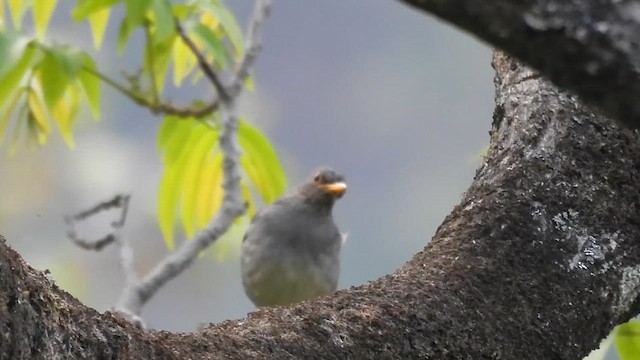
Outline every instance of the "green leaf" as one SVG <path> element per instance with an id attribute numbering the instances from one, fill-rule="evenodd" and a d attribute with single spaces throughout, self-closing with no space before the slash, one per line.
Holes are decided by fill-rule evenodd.
<path id="1" fill-rule="evenodd" d="M 215 147 L 218 133 L 210 128 L 200 123 L 192 130 L 193 134 L 188 140 L 195 142 L 190 148 L 190 152 L 185 154 L 183 172 L 181 182 L 181 206 L 182 223 L 187 238 L 192 238 L 197 228 L 196 214 L 198 207 L 198 203 L 203 200 L 197 192 L 200 178 L 202 175 L 202 165 L 207 156 Z"/>
<path id="2" fill-rule="evenodd" d="M 254 91 L 255 90 L 255 86 L 254 82 L 253 77 L 249 75 L 249 76 L 246 77 L 244 83 L 246 89 L 250 91 Z"/>
<path id="3" fill-rule="evenodd" d="M 158 147 L 161 150 L 165 149 L 168 141 L 173 135 L 178 126 L 180 119 L 176 116 L 171 115 L 167 115 L 163 120 L 160 126 L 158 133 L 157 141 Z"/>
<path id="4" fill-rule="evenodd" d="M 196 2 L 201 8 L 214 16 L 220 23 L 228 37 L 235 51 L 236 56 L 240 57 L 243 54 L 244 48 L 242 32 L 233 14 L 223 5 L 219 1 L 201 0 Z"/>
<path id="5" fill-rule="evenodd" d="M 166 39 L 171 36 L 174 32 L 174 22 L 172 10 L 170 2 L 167 0 L 153 0 L 152 6 L 152 10 L 155 17 L 156 37 L 161 41 Z"/>
<path id="6" fill-rule="evenodd" d="M 194 32 L 204 43 L 213 56 L 214 59 L 218 65 L 222 68 L 226 67 L 228 55 L 227 50 L 219 36 L 207 26 L 201 23 L 197 23 L 193 28 Z"/>
<path id="7" fill-rule="evenodd" d="M 223 170 L 222 166 L 223 155 L 217 147 L 219 133 L 217 128 L 193 118 L 181 119 L 175 116 L 166 116 L 159 130 L 157 141 L 162 154 L 164 166 L 159 195 L 158 208 L 158 219 L 163 236 L 168 247 L 173 248 L 176 217 L 179 214 L 186 236 L 190 238 L 200 229 L 207 225 L 214 213 L 219 210 L 223 200 Z M 284 173 L 275 152 L 266 138 L 255 128 L 242 120 L 239 125 L 239 141 L 244 151 L 241 162 L 252 183 L 266 202 L 272 201 L 284 191 L 286 184 Z M 247 182 L 243 180 L 241 186 L 243 199 L 249 204 L 249 214 L 255 214 L 255 204 Z"/>
<path id="8" fill-rule="evenodd" d="M 161 133 L 159 137 L 166 136 L 166 140 L 162 140 L 162 145 L 159 147 L 162 152 L 162 159 L 165 164 L 171 164 L 177 161 L 184 149 L 183 145 L 187 140 L 195 121 L 193 118 L 181 119 L 175 116 L 166 116 L 161 128 L 164 129 Z M 175 125 L 164 125 L 168 122 L 174 122 Z M 166 130 L 170 127 L 171 131 L 169 134 Z M 163 131 L 168 133 L 164 136 L 162 134 Z"/>
<path id="9" fill-rule="evenodd" d="M 628 322 L 617 326 L 614 331 L 614 342 L 618 355 L 621 360 L 630 360 L 637 359 L 640 352 L 640 321 L 636 320 L 632 320 Z"/>
<path id="10" fill-rule="evenodd" d="M 92 30 L 92 36 L 95 50 L 101 47 L 112 8 L 106 7 L 95 12 L 88 16 L 88 20 Z"/>
<path id="11" fill-rule="evenodd" d="M 162 176 L 159 198 L 159 221 L 162 233 L 166 243 L 169 248 L 173 248 L 174 238 L 175 215 L 181 210 L 184 211 L 183 200 L 184 202 L 184 185 L 185 174 L 188 170 L 188 161 L 193 153 L 193 149 L 198 145 L 198 140 L 203 133 L 198 131 L 194 131 L 195 122 L 191 121 L 188 131 L 188 135 L 185 142 L 176 145 L 180 147 L 180 156 L 173 162 L 169 163 L 165 163 L 165 170 Z"/>
<path id="12" fill-rule="evenodd" d="M 72 79 L 76 77 L 84 64 L 86 53 L 77 48 L 68 46 L 57 46 L 49 49 L 47 53 L 52 55 L 57 63 L 60 69 L 65 75 Z"/>
<path id="13" fill-rule="evenodd" d="M 19 59 L 23 54 L 25 47 L 30 43 L 30 39 L 17 33 L 0 33 L 0 76 L 10 69 Z"/>
<path id="14" fill-rule="evenodd" d="M 0 31 L 2 31 L 4 33 L 6 29 L 5 21 L 4 4 L 4 0 L 0 0 Z"/>
<path id="15" fill-rule="evenodd" d="M 100 96 L 100 82 L 98 78 L 87 70 L 79 72 L 78 79 L 84 91 L 84 93 L 90 106 L 94 119 L 99 119 L 101 111 Z M 96 66 L 94 61 L 88 54 L 84 53 L 82 57 L 82 63 L 84 69 L 95 70 Z"/>
<path id="16" fill-rule="evenodd" d="M 162 175 L 159 189 L 158 214 L 158 220 L 163 237 L 168 248 L 173 250 L 174 246 L 174 233 L 175 215 L 177 211 L 178 197 L 178 193 L 176 190 L 178 187 L 180 173 L 178 164 L 165 164 L 164 170 Z"/>
<path id="17" fill-rule="evenodd" d="M 21 31 L 22 20 L 26 11 L 33 5 L 33 0 L 8 0 L 9 9 L 13 21 L 14 27 L 17 31 Z"/>
<path id="18" fill-rule="evenodd" d="M 119 28 L 117 36 L 116 44 L 118 53 L 122 53 L 126 46 L 131 36 L 132 31 L 133 27 L 129 25 L 128 20 L 127 22 L 125 17 L 121 22 Z"/>
<path id="19" fill-rule="evenodd" d="M 23 105 L 20 108 L 18 112 L 17 117 L 13 131 L 12 136 L 11 142 L 9 146 L 9 151 L 10 155 L 14 154 L 21 137 L 22 132 L 22 128 L 26 127 L 29 119 L 28 103 L 25 101 Z"/>
<path id="20" fill-rule="evenodd" d="M 197 205 L 196 214 L 196 222 L 198 228 L 204 228 L 212 218 L 214 214 L 221 206 L 223 198 L 223 190 L 222 186 L 223 176 L 222 164 L 223 160 L 223 155 L 221 151 L 211 152 L 205 159 L 202 166 L 200 177 L 197 188 L 197 192 L 200 196 L 200 200 Z"/>
<path id="21" fill-rule="evenodd" d="M 222 154 L 216 146 L 219 134 L 217 129 L 193 118 L 182 119 L 172 116 L 166 116 L 162 124 L 158 136 L 158 145 L 162 152 L 164 167 L 161 183 L 158 206 L 158 219 L 165 241 L 170 248 L 173 246 L 176 214 L 180 215 L 182 227 L 189 239 L 208 222 L 212 215 L 219 207 L 222 201 L 222 189 L 220 185 L 222 180 Z"/>
<path id="22" fill-rule="evenodd" d="M 63 47 L 54 47 L 46 51 L 43 59 L 38 66 L 37 73 L 40 79 L 43 92 L 43 96 L 48 107 L 53 108 L 58 100 L 63 96 L 68 86 L 76 80 L 85 61 L 88 56 L 83 51 L 71 47 L 65 46 Z"/>
<path id="23" fill-rule="evenodd" d="M 172 4 L 172 11 L 173 15 L 179 19 L 181 21 L 185 20 L 186 17 L 192 13 L 197 9 L 197 5 L 191 3 L 187 4 L 183 3 L 174 3 L 176 4 Z"/>
<path id="24" fill-rule="evenodd" d="M 243 154 L 241 157 L 241 164 L 257 190 L 265 202 L 269 203 L 274 200 L 284 192 L 286 188 L 286 179 L 284 171 L 275 151 L 266 137 L 260 131 L 244 120 L 239 120 L 238 136 L 239 142 L 243 150 Z"/>
<path id="25" fill-rule="evenodd" d="M 12 94 L 1 118 L 0 119 L 0 144 L 2 144 L 2 141 L 6 134 L 6 130 L 12 115 L 19 101 L 25 93 L 27 88 L 25 87 L 21 87 L 12 93 Z"/>
<path id="26" fill-rule="evenodd" d="M 188 142 L 194 122 L 193 120 L 183 120 L 174 116 L 166 116 L 163 121 L 158 138 L 159 147 L 162 152 L 162 159 L 164 164 L 164 168 L 161 180 L 158 198 L 158 221 L 166 244 L 169 249 L 173 249 L 174 245 L 174 234 L 175 216 L 178 210 L 181 169 L 181 165 L 179 161 L 183 152 L 188 148 L 189 142 Z"/>
<path id="27" fill-rule="evenodd" d="M 196 60 L 190 49 L 185 45 L 183 41 L 175 41 L 172 51 L 173 63 L 173 81 L 175 86 L 179 87 L 183 80 L 193 69 L 196 63 Z"/>
<path id="28" fill-rule="evenodd" d="M 36 0 L 32 10 L 33 17 L 37 36 L 39 39 L 43 39 L 45 35 L 48 24 L 57 4 L 57 0 Z"/>
<path id="29" fill-rule="evenodd" d="M 153 43 L 146 43 L 147 49 L 144 55 L 144 68 L 147 74 L 151 74 L 155 78 L 154 80 L 157 86 L 158 92 L 161 92 L 163 88 L 167 70 L 170 63 L 172 46 L 177 37 L 173 36 L 164 41 Z"/>
<path id="30" fill-rule="evenodd" d="M 35 91 L 30 90 L 27 95 L 30 117 L 29 115 L 30 123 L 35 123 L 36 127 L 36 137 L 39 144 L 44 144 L 48 138 L 50 131 L 50 125 L 47 113 L 45 108 L 41 100 Z"/>
<path id="31" fill-rule="evenodd" d="M 49 108 L 54 107 L 56 103 L 63 95 L 69 82 L 74 79 L 69 79 L 56 57 L 52 52 L 48 52 L 38 67 L 37 72 L 40 82 L 45 102 Z"/>
<path id="32" fill-rule="evenodd" d="M 142 23 L 145 17 L 146 11 L 150 7 L 152 0 L 125 0 L 126 10 L 127 10 L 126 15 L 127 21 L 132 28 Z"/>
<path id="33" fill-rule="evenodd" d="M 93 14 L 106 8 L 111 8 L 115 4 L 120 2 L 123 0 L 78 0 L 75 8 L 71 12 L 72 16 L 75 21 L 79 21 Z"/>
<path id="34" fill-rule="evenodd" d="M 27 46 L 18 60 L 11 69 L 0 76 L 0 94 L 0 106 L 4 103 L 8 96 L 18 85 L 25 75 L 27 70 L 31 68 L 39 54 L 39 50 L 31 46 Z"/>
<path id="35" fill-rule="evenodd" d="M 81 90 L 79 84 L 73 84 L 67 87 L 64 97 L 56 103 L 52 110 L 52 114 L 56 123 L 58 126 L 65 142 L 70 148 L 74 148 L 75 145 L 73 137 L 72 126 L 75 121 L 80 102 L 80 96 Z"/>

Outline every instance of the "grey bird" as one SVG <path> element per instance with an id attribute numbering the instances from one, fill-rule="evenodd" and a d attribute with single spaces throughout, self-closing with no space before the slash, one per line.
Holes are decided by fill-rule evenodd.
<path id="1" fill-rule="evenodd" d="M 243 286 L 246 294 L 256 306 L 275 306 L 292 304 L 334 292 L 337 287 L 340 263 L 340 252 L 343 240 L 332 216 L 332 209 L 335 201 L 345 193 L 347 186 L 343 177 L 331 169 L 322 169 L 317 171 L 311 181 L 306 182 L 293 193 L 282 197 L 276 200 L 253 218 L 243 239 L 241 251 L 241 269 Z"/>

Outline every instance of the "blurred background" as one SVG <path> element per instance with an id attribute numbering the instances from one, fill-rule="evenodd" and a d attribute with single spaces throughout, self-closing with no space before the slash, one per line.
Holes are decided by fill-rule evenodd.
<path id="1" fill-rule="evenodd" d="M 276 1 L 264 37 L 264 48 L 254 72 L 256 91 L 243 97 L 240 113 L 269 136 L 284 164 L 291 188 L 297 186 L 318 166 L 329 165 L 346 175 L 350 190 L 336 205 L 335 216 L 342 230 L 350 235 L 343 253 L 340 289 L 368 282 L 397 269 L 428 242 L 439 224 L 460 199 L 472 179 L 488 140 L 493 104 L 493 90 L 489 48 L 456 29 L 392 0 L 324 0 Z M 94 123 L 88 114 L 76 126 L 76 149 L 70 151 L 59 139 L 41 149 L 20 148 L 11 158 L 3 148 L 0 158 L 0 233 L 35 269 L 50 269 L 58 285 L 95 309 L 105 311 L 115 303 L 123 284 L 115 248 L 98 253 L 79 250 L 66 238 L 63 216 L 89 207 L 118 193 L 130 193 L 133 197 L 125 232 L 134 246 L 140 271 L 147 271 L 167 252 L 156 221 L 157 192 L 162 166 L 155 141 L 160 118 L 139 107 L 111 89 L 103 85 L 103 118 Z M 196 264 L 166 286 L 145 307 L 142 315 L 151 328 L 192 332 L 201 324 L 243 317 L 254 308 L 241 289 L 237 252 L 242 232 L 228 236 L 237 245 L 221 259 L 209 250 Z M 104 70 L 116 77 L 121 68 L 135 70 L 140 60 L 141 36 L 130 43 L 122 57 L 115 54 L 116 21 L 120 14 L 113 14 L 104 48 L 95 56 Z M 68 5 L 62 4 L 54 16 L 50 38 L 92 49 L 88 24 L 69 21 Z M 179 102 L 212 93 L 206 81 L 197 86 L 169 90 L 169 97 Z M 101 236 L 112 216 L 108 214 L 79 228 L 84 236 Z M 244 25 L 251 10 L 253 1 L 228 1 Z"/>

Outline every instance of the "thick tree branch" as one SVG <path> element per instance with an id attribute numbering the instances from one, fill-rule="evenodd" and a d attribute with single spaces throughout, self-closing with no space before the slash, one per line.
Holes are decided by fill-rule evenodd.
<path id="1" fill-rule="evenodd" d="M 533 66 L 558 85 L 572 90 L 588 103 L 599 107 L 627 126 L 636 128 L 640 127 L 640 11 L 640 5 L 637 1 L 583 0 L 576 1 L 554 0 L 489 0 L 485 1 L 467 0 L 401 0 L 405 3 L 433 14 L 462 28 L 489 43 L 510 53 Z"/>
<path id="2" fill-rule="evenodd" d="M 192 334 L 142 332 L 108 313 L 101 315 L 77 302 L 27 265 L 0 240 L 0 358 L 24 359 L 68 356 L 87 358 L 122 356 L 130 358 L 453 358 L 581 359 L 616 325 L 640 311 L 640 221 L 640 135 L 621 129 L 579 103 L 576 97 L 551 85 L 544 77 L 502 54 L 493 59 L 496 70 L 496 102 L 489 155 L 462 201 L 445 220 L 429 245 L 398 271 L 371 283 L 290 308 L 261 309 L 241 321 L 229 321 Z M 639 33 L 634 1 L 488 1 L 405 1 L 433 12 L 524 59 L 556 83 L 576 90 L 582 97 L 628 124 L 637 124 L 640 106 L 632 100 L 638 98 L 638 48 L 633 36 Z"/>
<path id="3" fill-rule="evenodd" d="M 142 332 L 108 314 L 100 315 L 80 304 L 22 263 L 18 256 L 0 242 L 0 305 L 0 333 L 5 357 L 17 358 L 48 357 L 62 354 L 92 358 L 109 354 L 125 354 L 129 358 L 306 358 L 419 358 L 444 359 L 474 358 L 553 359 L 581 359 L 616 325 L 639 311 L 640 271 L 640 227 L 637 217 L 640 199 L 640 138 L 636 133 L 616 128 L 611 122 L 581 105 L 574 96 L 559 90 L 520 63 L 498 53 L 494 60 L 496 71 L 496 103 L 489 154 L 463 200 L 445 220 L 428 246 L 396 272 L 370 283 L 290 308 L 262 308 L 242 320 L 213 325 L 197 333 Z M 65 336 L 46 335 L 64 331 Z"/>

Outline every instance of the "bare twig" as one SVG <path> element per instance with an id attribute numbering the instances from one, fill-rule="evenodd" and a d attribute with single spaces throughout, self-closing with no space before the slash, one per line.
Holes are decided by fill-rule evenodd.
<path id="1" fill-rule="evenodd" d="M 86 210 L 80 212 L 72 216 L 67 217 L 68 221 L 73 221 L 77 222 L 85 219 L 100 212 L 115 208 L 126 206 L 128 202 L 129 195 L 118 194 L 113 199 L 99 203 L 92 207 Z"/>
<path id="2" fill-rule="evenodd" d="M 203 106 L 180 106 L 165 102 L 150 99 L 139 92 L 128 88 L 95 69 L 83 65 L 82 70 L 94 76 L 129 98 L 139 105 L 148 108 L 154 113 L 160 113 L 174 115 L 181 117 L 203 117 L 212 113 L 218 109 L 218 100 L 215 99 Z"/>
<path id="3" fill-rule="evenodd" d="M 176 30 L 183 41 L 189 48 L 196 57 L 201 70 L 202 70 L 208 79 L 212 82 L 218 93 L 219 98 L 224 102 L 228 102 L 232 101 L 231 97 L 213 69 L 207 61 L 202 53 L 198 49 L 196 45 L 186 33 L 183 28 L 178 19 L 174 18 Z"/>
<path id="4" fill-rule="evenodd" d="M 76 244 L 83 249 L 99 251 L 108 245 L 115 243 L 119 248 L 119 259 L 120 266 L 124 275 L 126 287 L 129 288 L 135 286 L 138 282 L 138 277 L 135 265 L 133 251 L 126 239 L 122 233 L 127 217 L 129 205 L 130 195 L 119 194 L 112 199 L 98 204 L 91 208 L 74 215 L 65 217 L 65 221 L 68 227 L 67 232 L 68 237 Z M 100 239 L 96 240 L 89 240 L 78 237 L 75 228 L 75 224 L 99 213 L 113 208 L 120 208 L 121 211 L 119 219 L 111 223 L 112 232 Z M 141 327 L 144 326 L 141 319 L 136 314 L 132 314 L 124 309 L 117 308 L 127 317 Z"/>
<path id="5" fill-rule="evenodd" d="M 263 27 L 271 12 L 271 0 L 258 0 L 253 15 L 252 20 L 249 24 L 247 31 L 247 42 L 245 48 L 245 53 L 236 70 L 235 75 L 227 89 L 230 96 L 235 97 L 240 93 L 244 85 L 244 82 L 248 76 L 258 54 L 262 48 L 262 41 L 261 36 Z"/>
<path id="6" fill-rule="evenodd" d="M 182 244 L 177 250 L 158 264 L 138 282 L 130 283 L 124 288 L 117 305 L 117 310 L 133 316 L 139 315 L 143 305 L 166 283 L 175 277 L 192 264 L 200 252 L 212 244 L 228 230 L 234 219 L 244 213 L 246 206 L 243 201 L 240 189 L 240 171 L 239 164 L 240 150 L 237 139 L 238 120 L 235 113 L 236 101 L 241 92 L 242 85 L 261 47 L 260 42 L 260 33 L 263 25 L 270 12 L 271 0 L 256 0 L 253 14 L 250 21 L 245 54 L 233 77 L 233 81 L 229 86 L 225 86 L 197 48 L 176 19 L 176 28 L 181 37 L 198 59 L 201 69 L 216 89 L 219 97 L 218 108 L 220 113 L 221 131 L 219 140 L 220 148 L 224 155 L 223 167 L 224 171 L 223 187 L 224 191 L 224 198 L 220 209 L 209 224 L 195 236 L 193 240 Z"/>
<path id="7" fill-rule="evenodd" d="M 106 246 L 118 240 L 118 238 L 115 233 L 120 231 L 124 225 L 128 209 L 129 195 L 124 195 L 120 194 L 115 196 L 113 199 L 100 203 L 91 208 L 71 216 L 65 216 L 65 222 L 67 225 L 67 236 L 78 246 L 86 250 L 92 250 L 99 251 Z M 79 237 L 75 228 L 76 223 L 101 212 L 106 211 L 113 208 L 121 208 L 121 216 L 119 220 L 112 223 L 111 225 L 114 231 L 99 239 L 92 240 Z"/>

